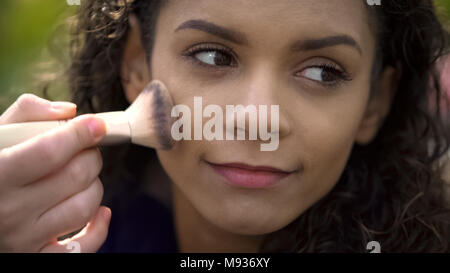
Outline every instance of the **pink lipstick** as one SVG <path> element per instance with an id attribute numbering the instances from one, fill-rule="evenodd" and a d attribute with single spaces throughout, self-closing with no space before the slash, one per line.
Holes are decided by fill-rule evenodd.
<path id="1" fill-rule="evenodd" d="M 272 187 L 278 183 L 281 179 L 293 173 L 292 171 L 286 171 L 271 167 L 267 166 L 251 166 L 246 164 L 238 163 L 215 164 L 210 162 L 206 162 L 214 169 L 215 172 L 224 177 L 227 183 L 232 186 L 257 189 L 258 188 L 268 188 Z"/>

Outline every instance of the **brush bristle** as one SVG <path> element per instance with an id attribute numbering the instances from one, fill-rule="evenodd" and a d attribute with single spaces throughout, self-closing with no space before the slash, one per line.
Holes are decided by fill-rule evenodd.
<path id="1" fill-rule="evenodd" d="M 174 144 L 174 140 L 171 136 L 171 126 L 173 122 L 171 115 L 173 104 L 170 94 L 164 84 L 159 81 L 155 80 L 146 86 L 133 103 L 125 112 L 128 114 L 131 131 L 131 142 L 136 144 L 154 148 L 167 150 L 172 148 Z"/>

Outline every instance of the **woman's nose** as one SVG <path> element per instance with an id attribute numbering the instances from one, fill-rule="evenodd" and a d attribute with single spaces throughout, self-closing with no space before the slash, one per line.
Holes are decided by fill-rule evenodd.
<path id="1" fill-rule="evenodd" d="M 240 82 L 239 91 L 239 96 L 236 97 L 236 104 L 245 106 L 235 112 L 245 111 L 245 125 L 235 123 L 235 127 L 237 131 L 245 131 L 248 135 L 251 128 L 251 124 L 255 122 L 250 114 L 246 114 L 251 110 L 249 106 L 254 106 L 258 115 L 257 121 L 259 125 L 266 126 L 268 132 L 278 134 L 280 139 L 290 134 L 291 130 L 291 125 L 286 111 L 283 107 L 283 101 L 286 96 L 282 95 L 283 89 L 283 84 L 279 76 L 271 70 L 269 66 L 265 67 L 262 65 Z M 258 139 L 264 139 L 264 136 L 258 136 Z M 260 120 L 266 120 L 266 124 Z M 257 130 L 260 132 L 265 130 Z"/>

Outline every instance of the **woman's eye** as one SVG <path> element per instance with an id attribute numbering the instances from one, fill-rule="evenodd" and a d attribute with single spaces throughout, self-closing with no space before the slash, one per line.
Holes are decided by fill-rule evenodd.
<path id="1" fill-rule="evenodd" d="M 194 54 L 194 57 L 198 60 L 206 64 L 214 66 L 231 66 L 233 61 L 232 57 L 228 54 L 227 53 L 216 50 L 209 50 L 207 51 L 201 51 Z"/>
<path id="2" fill-rule="evenodd" d="M 311 68 L 307 68 L 301 72 L 301 76 L 305 77 L 312 80 L 320 82 L 332 82 L 338 80 L 340 71 L 337 70 L 333 71 L 329 71 L 332 69 L 328 69 L 325 67 L 309 67 Z"/>

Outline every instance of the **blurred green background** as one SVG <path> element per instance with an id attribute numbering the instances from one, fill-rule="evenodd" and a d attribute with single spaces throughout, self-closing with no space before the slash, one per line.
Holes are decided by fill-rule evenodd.
<path id="1" fill-rule="evenodd" d="M 78 7 L 68 5 L 68 0 L 2 0 L 0 11 L 0 91 L 0 114 L 22 93 L 34 93 L 42 96 L 42 80 L 53 81 L 52 87 L 48 93 L 53 100 L 68 100 L 64 79 L 52 72 L 63 72 L 68 62 L 68 28 L 64 26 L 63 22 L 75 13 Z M 450 20 L 450 0 L 435 0 L 439 7 L 439 11 L 448 27 Z"/>
<path id="2" fill-rule="evenodd" d="M 68 5 L 67 0 L 2 0 L 0 10 L 0 114 L 23 93 L 32 93 L 42 96 L 43 80 L 51 80 L 56 76 L 54 72 L 60 72 L 65 68 L 68 62 L 68 27 L 65 23 L 70 16 L 74 15 L 79 7 Z M 68 100 L 64 83 L 56 80 L 50 96 L 56 100 Z"/>

